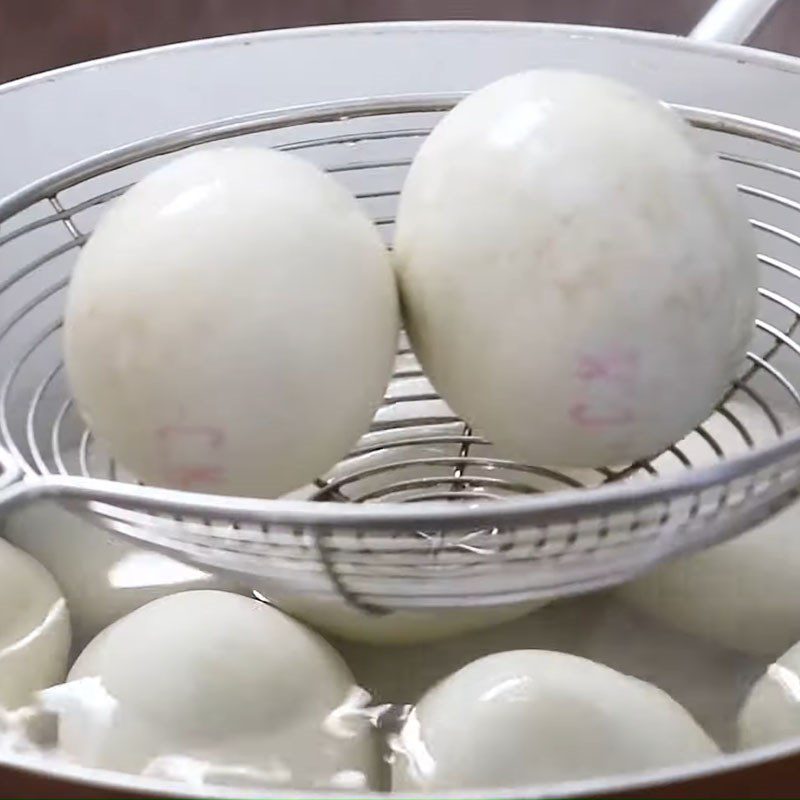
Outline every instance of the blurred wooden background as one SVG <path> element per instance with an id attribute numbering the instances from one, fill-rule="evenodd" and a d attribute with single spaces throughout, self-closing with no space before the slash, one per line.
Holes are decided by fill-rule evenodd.
<path id="1" fill-rule="evenodd" d="M 710 4 L 708 0 L 0 0 L 0 82 L 43 70 L 109 54 L 190 39 L 271 28 L 339 22 L 428 19 L 496 19 L 553 21 L 629 27 L 684 35 Z M 754 43 L 758 46 L 800 55 L 800 0 L 786 0 Z"/>

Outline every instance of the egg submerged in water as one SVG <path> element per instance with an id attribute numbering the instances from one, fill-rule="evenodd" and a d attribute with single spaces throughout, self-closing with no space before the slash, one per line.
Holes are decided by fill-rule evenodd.
<path id="1" fill-rule="evenodd" d="M 800 641 L 771 664 L 751 688 L 737 718 L 740 748 L 758 747 L 800 737 Z"/>
<path id="2" fill-rule="evenodd" d="M 76 401 L 89 426 L 124 466 L 149 483 L 207 492 L 272 497 L 308 483 L 339 460 L 368 427 L 391 374 L 399 326 L 397 294 L 390 263 L 381 238 L 354 198 L 315 166 L 287 154 L 258 148 L 228 148 L 190 153 L 160 168 L 129 190 L 101 220 L 79 258 L 70 283 L 64 325 L 65 364 Z"/>
<path id="3" fill-rule="evenodd" d="M 267 784 L 306 788 L 335 786 L 337 780 L 351 776 L 359 788 L 370 785 L 377 769 L 377 754 L 370 724 L 360 721 L 352 701 L 355 682 L 342 658 L 322 638 L 275 609 L 251 599 L 218 591 L 196 590 L 159 598 L 115 622 L 88 645 L 70 670 L 67 683 L 48 692 L 43 701 L 59 715 L 59 743 L 64 753 L 80 765 L 140 773 L 176 758 L 190 759 L 196 764 L 250 770 Z"/>
<path id="4" fill-rule="evenodd" d="M 69 613 L 61 590 L 47 570 L 27 554 L 0 538 L 0 708 L 13 709 L 31 702 L 36 692 L 62 680 L 67 671 L 71 637 Z"/>
<path id="5" fill-rule="evenodd" d="M 699 149 L 688 126 L 668 108 L 615 81 L 585 74 L 540 69 L 503 78 L 463 100 L 436 127 L 417 153 L 403 188 L 398 211 L 394 258 L 412 343 L 429 377 L 448 403 L 509 456 L 535 463 L 587 466 L 622 463 L 658 452 L 704 419 L 719 400 L 745 354 L 753 326 L 757 295 L 757 261 L 749 225 L 715 158 Z"/>
<path id="6" fill-rule="evenodd" d="M 525 786 L 659 768 L 711 758 L 720 752 L 712 740 L 683 708 L 657 687 L 584 658 L 558 652 L 523 650 L 491 654 L 470 663 L 430 689 L 412 711 L 394 745 L 393 790 L 401 793 Z"/>
<path id="7" fill-rule="evenodd" d="M 800 507 L 795 503 L 769 519 L 737 536 L 700 552 L 660 564 L 640 577 L 619 587 L 616 594 L 626 602 L 659 622 L 722 647 L 756 656 L 777 656 L 800 638 L 800 606 L 798 602 L 797 577 L 800 572 Z M 783 434 L 797 427 L 796 415 L 772 410 L 773 422 L 758 404 L 732 400 L 726 404 L 726 416 L 718 413 L 702 424 L 704 433 L 728 459 L 777 444 Z M 720 462 L 720 457 L 700 434 L 694 433 L 676 446 L 694 468 Z M 686 467 L 670 452 L 652 462 L 652 466 L 664 477 L 685 473 Z"/>
<path id="8" fill-rule="evenodd" d="M 69 608 L 73 647 L 82 648 L 99 632 L 115 621 L 141 606 L 159 597 L 191 589 L 235 589 L 235 581 L 210 574 L 151 550 L 140 548 L 94 525 L 89 521 L 53 503 L 37 503 L 13 512 L 5 520 L 3 535 L 14 545 L 34 558 L 53 575 L 61 590 Z"/>
<path id="9" fill-rule="evenodd" d="M 395 611 L 384 614 L 370 614 L 352 606 L 343 600 L 327 598 L 323 601 L 302 596 L 274 596 L 274 603 L 280 609 L 321 630 L 346 640 L 386 646 L 401 646 L 413 643 L 432 642 L 499 625 L 505 622 L 526 616 L 544 605 L 544 601 L 533 601 L 488 608 L 451 608 L 416 611 Z"/>

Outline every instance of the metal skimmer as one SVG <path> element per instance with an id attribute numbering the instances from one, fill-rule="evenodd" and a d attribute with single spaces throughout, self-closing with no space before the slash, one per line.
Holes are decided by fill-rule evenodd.
<path id="1" fill-rule="evenodd" d="M 401 180 L 421 140 L 458 97 L 425 95 L 363 100 L 288 109 L 216 122 L 154 138 L 98 156 L 23 189 L 0 202 L 0 433 L 5 448 L 0 504 L 9 507 L 39 497 L 56 498 L 112 531 L 202 567 L 235 573 L 281 591 L 324 597 L 340 596 L 369 611 L 496 605 L 578 592 L 618 583 L 668 557 L 705 547 L 749 528 L 794 499 L 800 484 L 800 436 L 792 430 L 800 421 L 800 347 L 793 338 L 800 323 L 800 227 L 800 133 L 763 122 L 707 109 L 675 106 L 724 160 L 748 207 L 759 243 L 762 274 L 759 318 L 748 358 L 713 417 L 685 439 L 647 461 L 595 470 L 566 471 L 505 460 L 439 399 L 407 345 L 401 342 L 395 375 L 371 430 L 345 460 L 293 498 L 272 501 L 201 495 L 141 486 L 123 474 L 84 427 L 69 396 L 61 361 L 60 332 L 64 293 L 75 257 L 104 207 L 163 158 L 178 151 L 233 139 L 296 151 L 333 173 L 354 191 L 389 241 Z"/>

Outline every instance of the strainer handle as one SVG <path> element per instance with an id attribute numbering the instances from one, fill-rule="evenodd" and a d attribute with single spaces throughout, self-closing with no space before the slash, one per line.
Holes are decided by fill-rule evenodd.
<path id="1" fill-rule="evenodd" d="M 689 34 L 689 38 L 700 41 L 736 44 L 743 44 L 752 37 L 782 0 L 717 0 Z"/>

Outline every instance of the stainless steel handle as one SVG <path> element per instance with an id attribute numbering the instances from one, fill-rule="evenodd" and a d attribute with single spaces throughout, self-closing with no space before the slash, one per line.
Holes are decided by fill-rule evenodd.
<path id="1" fill-rule="evenodd" d="M 751 38 L 765 21 L 781 0 L 717 0 L 690 33 L 689 38 L 700 41 L 736 44 L 742 44 Z"/>

